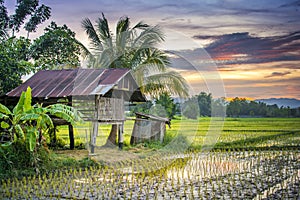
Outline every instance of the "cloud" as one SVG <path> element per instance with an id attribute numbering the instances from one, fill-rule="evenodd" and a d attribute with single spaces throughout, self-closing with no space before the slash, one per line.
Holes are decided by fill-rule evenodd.
<path id="1" fill-rule="evenodd" d="M 278 77 L 278 76 L 281 77 L 292 73 L 290 72 L 273 72 L 271 75 L 265 76 L 265 78 Z"/>
<path id="2" fill-rule="evenodd" d="M 300 7 L 300 0 L 299 0 L 289 3 L 281 5 L 280 7 Z"/>
<path id="3" fill-rule="evenodd" d="M 299 47 L 300 43 L 300 31 L 280 36 L 259 37 L 251 36 L 248 32 L 227 34 L 223 35 L 215 36 L 194 36 L 195 39 L 210 39 L 214 41 L 205 48 L 214 60 L 218 61 L 224 64 L 247 63 L 263 63 L 277 61 L 291 61 L 300 60 L 300 51 Z"/>

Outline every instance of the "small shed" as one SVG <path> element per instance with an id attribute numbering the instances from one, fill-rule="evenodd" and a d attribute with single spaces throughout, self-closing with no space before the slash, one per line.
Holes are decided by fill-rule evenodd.
<path id="1" fill-rule="evenodd" d="M 60 102 L 64 102 L 74 107 L 82 113 L 84 120 L 92 122 L 92 131 L 90 137 L 90 142 L 91 152 L 94 153 L 94 148 L 96 145 L 96 138 L 98 134 L 98 126 L 101 124 L 110 124 L 117 125 L 119 130 L 118 141 L 119 143 L 123 143 L 122 129 L 125 119 L 125 109 L 124 102 L 143 102 L 147 100 L 141 92 L 134 78 L 129 69 L 87 69 L 77 68 L 75 69 L 51 70 L 43 70 L 38 72 L 21 85 L 8 93 L 7 94 L 7 101 L 12 102 L 20 97 L 21 93 L 26 90 L 28 86 L 32 89 L 33 102 L 43 103 L 45 105 L 54 104 Z M 74 142 L 73 127 L 69 124 L 70 149 L 74 148 Z M 68 124 L 58 119 L 54 119 L 55 125 L 63 125 Z"/>
<path id="2" fill-rule="evenodd" d="M 166 123 L 170 128 L 170 119 L 157 116 L 149 114 L 147 114 L 136 112 L 136 117 L 132 134 L 130 142 L 132 144 L 140 143 L 146 141 L 158 141 L 163 142 L 166 130 Z"/>

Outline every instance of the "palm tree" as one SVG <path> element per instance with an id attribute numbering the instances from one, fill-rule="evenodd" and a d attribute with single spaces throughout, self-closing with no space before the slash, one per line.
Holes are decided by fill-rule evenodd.
<path id="1" fill-rule="evenodd" d="M 98 17 L 95 28 L 88 17 L 82 21 L 82 25 L 87 34 L 91 44 L 92 53 L 86 49 L 85 55 L 89 57 L 91 67 L 98 68 L 128 68 L 132 70 L 137 81 L 143 92 L 152 96 L 166 92 L 184 97 L 188 96 L 188 87 L 183 77 L 177 72 L 168 70 L 170 62 L 167 56 L 163 51 L 156 48 L 156 45 L 164 41 L 164 36 L 159 26 L 151 26 L 142 22 L 140 22 L 131 28 L 130 25 L 130 21 L 128 17 L 121 17 L 117 23 L 115 36 L 113 35 L 109 27 L 108 22 L 103 13 L 102 12 L 102 17 Z"/>
<path id="2" fill-rule="evenodd" d="M 177 72 L 169 70 L 170 62 L 167 56 L 163 51 L 155 47 L 164 40 L 164 35 L 159 26 L 151 26 L 142 22 L 140 22 L 130 28 L 130 19 L 127 17 L 121 17 L 117 23 L 115 36 L 110 30 L 108 22 L 103 13 L 102 16 L 97 19 L 95 27 L 88 17 L 82 21 L 82 26 L 87 34 L 91 44 L 92 53 L 85 48 L 85 55 L 89 57 L 90 66 L 94 68 L 127 68 L 131 69 L 139 86 L 141 87 L 141 91 L 153 97 L 157 97 L 163 93 L 167 93 L 184 97 L 188 96 L 188 87 L 184 78 Z M 115 143 L 117 126 L 113 126 L 108 140 Z"/>

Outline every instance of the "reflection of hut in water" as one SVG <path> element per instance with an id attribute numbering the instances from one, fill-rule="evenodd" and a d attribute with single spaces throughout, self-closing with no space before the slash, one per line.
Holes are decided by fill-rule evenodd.
<path id="1" fill-rule="evenodd" d="M 166 130 L 166 124 L 168 124 L 170 128 L 170 119 L 157 116 L 149 114 L 139 113 L 135 113 L 136 117 L 130 143 L 133 144 L 142 142 L 147 141 L 159 141 L 162 143 L 164 139 L 164 137 Z"/>
<path id="2" fill-rule="evenodd" d="M 46 70 L 40 71 L 35 74 L 29 79 L 21 85 L 8 93 L 7 94 L 6 101 L 11 104 L 16 103 L 22 92 L 26 90 L 28 86 L 31 87 L 32 91 L 33 102 L 42 103 L 45 105 L 59 103 L 63 102 L 76 108 L 83 114 L 83 119 L 86 121 L 92 122 L 92 131 L 90 137 L 90 142 L 91 152 L 93 153 L 96 142 L 96 138 L 98 134 L 99 125 L 104 124 L 111 124 L 117 126 L 119 131 L 118 138 L 120 147 L 123 142 L 123 127 L 125 119 L 124 111 L 124 102 L 144 102 L 145 98 L 142 94 L 138 86 L 129 69 L 78 69 L 54 70 Z M 55 126 L 64 125 L 69 125 L 70 148 L 74 149 L 74 137 L 72 125 L 60 119 L 54 119 Z M 56 135 L 54 129 L 54 135 Z"/>

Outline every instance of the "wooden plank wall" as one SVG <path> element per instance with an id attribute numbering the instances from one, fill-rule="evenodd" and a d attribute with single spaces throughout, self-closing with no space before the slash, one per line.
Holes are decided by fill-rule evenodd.
<path id="1" fill-rule="evenodd" d="M 102 121 L 119 120 L 123 120 L 125 119 L 124 112 L 124 103 L 123 99 L 111 98 L 105 97 L 101 97 L 97 100 L 98 102 L 98 119 L 95 119 L 95 114 L 96 108 L 95 101 L 95 97 L 91 98 L 73 98 L 73 106 L 84 115 L 84 120 L 89 121 L 97 120 Z"/>

